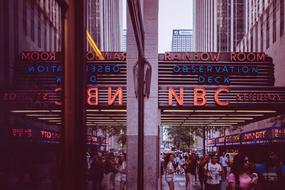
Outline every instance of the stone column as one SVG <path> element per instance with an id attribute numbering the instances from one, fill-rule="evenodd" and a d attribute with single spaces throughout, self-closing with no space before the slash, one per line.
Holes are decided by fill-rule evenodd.
<path id="1" fill-rule="evenodd" d="M 159 157 L 160 153 L 159 135 L 160 115 L 160 111 L 158 108 L 158 0 L 144 0 L 142 3 L 144 30 L 145 34 L 144 38 L 145 40 L 145 57 L 152 67 L 152 73 L 150 94 L 150 98 L 145 98 L 144 113 L 144 190 L 152 190 L 159 189 L 160 181 L 159 183 L 160 175 L 160 161 Z M 127 176 L 127 189 L 133 190 L 137 189 L 137 181 L 138 137 L 138 101 L 135 95 L 134 88 L 134 83 L 133 68 L 137 61 L 138 57 L 138 53 L 134 34 L 130 18 L 128 13 L 127 20 Z"/>
<path id="2" fill-rule="evenodd" d="M 126 46 L 127 53 L 127 190 L 133 190 L 137 189 L 137 180 L 138 146 L 138 101 L 135 95 L 135 87 L 134 82 L 133 69 L 138 59 L 138 54 L 136 42 L 130 16 L 128 11 L 127 18 L 127 48 Z"/>
<path id="3" fill-rule="evenodd" d="M 160 153 L 159 136 L 160 115 L 160 111 L 158 108 L 158 4 L 158 0 L 144 0 L 143 17 L 144 22 L 145 42 L 145 57 L 151 65 L 152 69 L 152 73 L 150 93 L 150 97 L 147 99 L 145 99 L 144 114 L 144 146 L 144 181 L 145 185 L 144 186 L 146 190 L 153 190 L 158 188 L 160 165 L 160 161 L 159 157 Z"/>

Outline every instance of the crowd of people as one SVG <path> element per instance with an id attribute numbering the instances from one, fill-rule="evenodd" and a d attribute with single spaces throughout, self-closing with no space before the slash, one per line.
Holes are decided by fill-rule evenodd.
<path id="1" fill-rule="evenodd" d="M 126 154 L 124 153 L 120 153 L 116 154 L 112 152 L 107 152 L 103 153 L 101 152 L 97 152 L 92 155 L 91 154 L 87 152 L 86 158 L 87 168 L 87 177 L 88 181 L 92 182 L 92 189 L 95 190 L 114 190 L 115 188 L 115 178 L 118 177 L 120 181 L 119 188 L 121 190 L 125 190 L 126 188 L 126 182 L 127 178 L 126 171 Z"/>
<path id="2" fill-rule="evenodd" d="M 247 155 L 242 153 L 236 154 L 231 160 L 229 154 L 223 153 L 220 155 L 214 154 L 203 156 L 199 156 L 193 153 L 192 154 L 184 153 L 175 154 L 171 153 L 166 154 L 162 160 L 162 167 L 164 176 L 170 190 L 174 190 L 174 181 L 175 175 L 179 175 L 183 174 L 185 177 L 185 182 L 186 190 L 196 190 L 198 186 L 202 190 L 221 190 L 221 184 L 224 183 L 227 190 L 285 190 L 285 167 L 275 152 L 270 152 L 266 160 L 262 163 L 256 163 Z"/>

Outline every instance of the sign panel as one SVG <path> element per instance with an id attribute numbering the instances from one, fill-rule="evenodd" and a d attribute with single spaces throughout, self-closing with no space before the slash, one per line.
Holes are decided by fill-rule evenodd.
<path id="1" fill-rule="evenodd" d="M 240 134 L 235 134 L 233 135 L 227 135 L 225 138 L 225 144 L 228 145 L 240 145 L 241 143 L 240 138 Z"/>
<path id="2" fill-rule="evenodd" d="M 224 146 L 225 144 L 225 137 L 219 137 L 215 139 L 215 142 L 216 146 Z"/>
<path id="3" fill-rule="evenodd" d="M 159 105 L 161 108 L 166 107 L 170 108 L 179 106 L 180 107 L 185 107 L 194 109 L 197 108 L 214 108 L 216 107 L 242 109 L 253 107 L 254 108 L 268 108 L 269 105 L 271 108 L 280 109 L 285 106 L 285 87 L 241 87 L 205 86 L 184 86 L 159 86 Z"/>
<path id="4" fill-rule="evenodd" d="M 207 145 L 208 147 L 215 146 L 215 138 L 212 138 L 207 140 Z"/>
<path id="5" fill-rule="evenodd" d="M 195 52 L 183 53 L 167 52 L 167 53 L 159 55 L 159 85 L 168 85 L 172 84 L 177 85 L 225 85 L 264 86 L 274 86 L 274 66 L 271 58 L 267 57 L 264 53 L 233 53 Z"/>
<path id="6" fill-rule="evenodd" d="M 47 143 L 56 144 L 60 143 L 61 139 L 61 132 L 44 129 L 36 128 L 20 128 L 16 127 L 18 128 L 11 128 L 10 130 L 10 134 L 14 142 L 23 142 L 42 143 Z"/>

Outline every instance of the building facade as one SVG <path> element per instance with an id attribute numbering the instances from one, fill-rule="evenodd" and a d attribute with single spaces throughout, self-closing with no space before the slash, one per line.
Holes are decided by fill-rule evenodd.
<path id="1" fill-rule="evenodd" d="M 174 52 L 189 52 L 193 51 L 193 33 L 192 29 L 183 29 L 177 30 L 173 30 L 172 37 L 172 42 L 171 51 Z"/>
<path id="2" fill-rule="evenodd" d="M 203 0 L 195 0 L 194 3 L 194 19 L 195 51 L 210 51 L 214 52 L 218 51 L 222 52 L 229 51 L 235 51 L 236 46 L 243 36 L 244 26 L 243 22 L 244 8 L 244 0 L 230 0 L 232 1 L 224 0 L 211 1 Z"/>
<path id="3" fill-rule="evenodd" d="M 124 51 L 122 52 L 126 51 L 126 44 L 127 34 L 127 30 L 125 29 L 123 29 L 121 41 L 121 51 Z"/>
<path id="4" fill-rule="evenodd" d="M 245 35 L 237 46 L 237 51 L 241 51 L 248 52 L 252 51 L 257 52 L 264 52 L 273 58 L 273 62 L 275 67 L 275 86 L 285 86 L 285 81 L 283 75 L 285 71 L 284 64 L 285 55 L 278 51 L 285 48 L 284 27 L 284 12 L 285 10 L 284 1 L 280 0 L 261 0 L 259 1 L 246 1 L 245 8 Z"/>

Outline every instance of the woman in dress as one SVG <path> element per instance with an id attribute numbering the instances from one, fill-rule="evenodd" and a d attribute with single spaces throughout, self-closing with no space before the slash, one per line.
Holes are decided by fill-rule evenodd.
<path id="1" fill-rule="evenodd" d="M 119 170 L 118 168 L 120 175 L 120 190 L 125 190 L 126 184 L 126 180 L 127 176 L 126 171 L 126 154 L 124 153 L 120 155 L 119 162 Z"/>
<path id="2" fill-rule="evenodd" d="M 166 181 L 168 184 L 170 190 L 174 190 L 174 180 L 173 182 L 175 170 L 173 165 L 174 157 L 172 154 L 167 154 L 166 158 L 165 159 L 165 177 Z"/>

